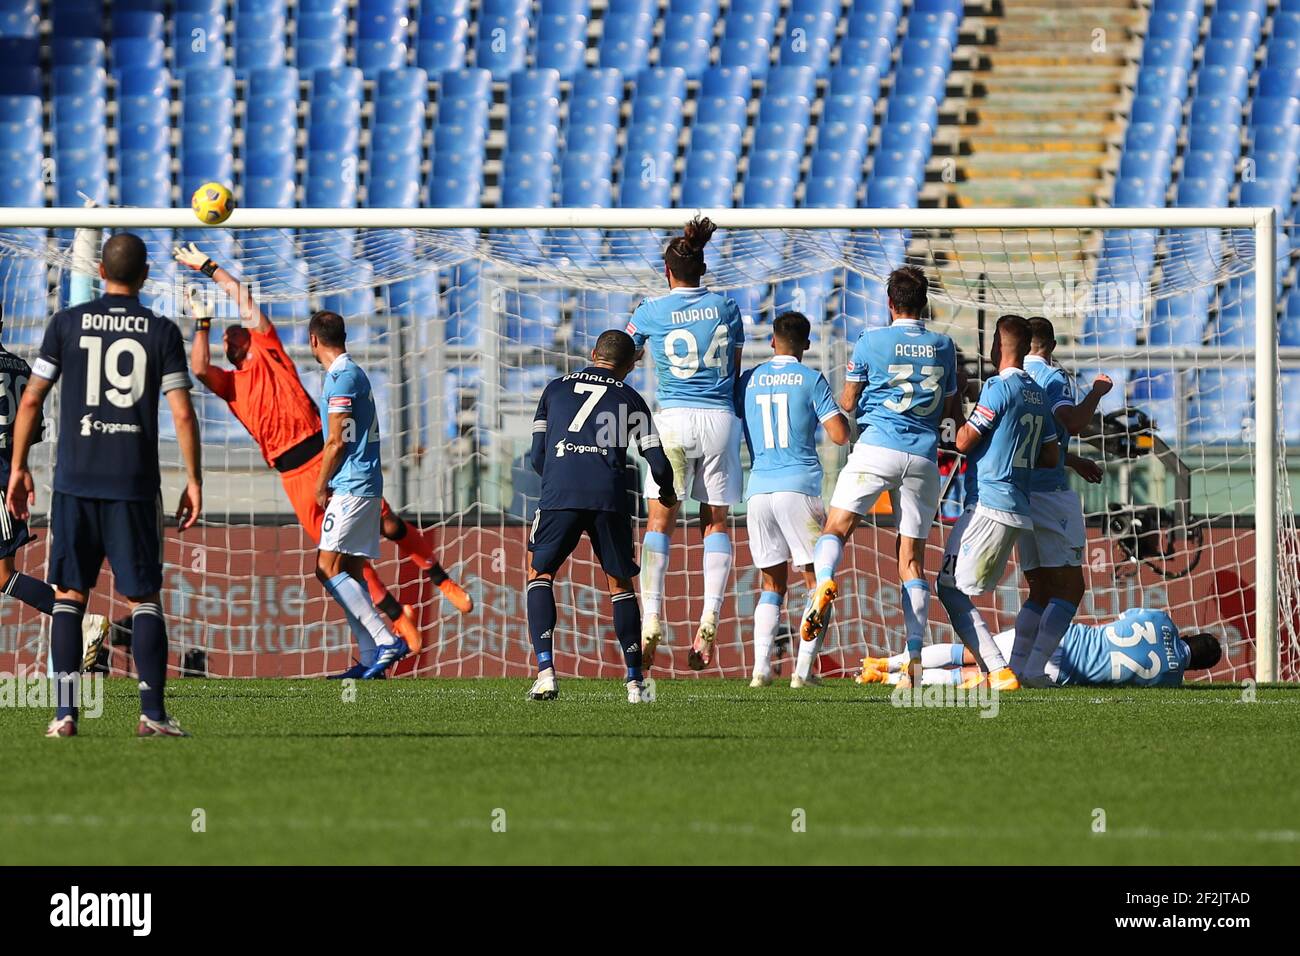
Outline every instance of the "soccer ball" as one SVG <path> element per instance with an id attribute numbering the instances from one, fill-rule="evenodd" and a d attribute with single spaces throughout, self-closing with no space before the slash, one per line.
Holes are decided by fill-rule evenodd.
<path id="1" fill-rule="evenodd" d="M 191 207 L 196 217 L 204 224 L 215 225 L 225 222 L 230 216 L 236 205 L 235 201 L 229 189 L 220 183 L 210 182 L 199 187 L 192 196 Z"/>

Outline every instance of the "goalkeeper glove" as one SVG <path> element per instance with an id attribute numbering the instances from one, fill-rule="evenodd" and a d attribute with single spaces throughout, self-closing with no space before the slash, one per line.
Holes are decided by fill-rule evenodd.
<path id="1" fill-rule="evenodd" d="M 190 286 L 186 291 L 187 302 L 187 308 L 190 315 L 195 321 L 195 331 L 208 331 L 211 326 L 211 313 L 207 303 L 199 293 L 196 287 Z"/>

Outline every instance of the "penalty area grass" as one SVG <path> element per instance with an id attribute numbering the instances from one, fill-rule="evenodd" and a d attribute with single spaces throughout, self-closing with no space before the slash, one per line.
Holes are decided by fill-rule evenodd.
<path id="1" fill-rule="evenodd" d="M 6 771 L 0 779 L 0 860 L 18 864 L 1300 864 L 1300 760 L 1300 689 L 1265 686 L 1247 703 L 1238 687 L 1040 690 L 1000 695 L 995 717 L 974 708 L 902 708 L 891 705 L 889 689 L 838 680 L 796 692 L 781 682 L 759 690 L 725 679 L 659 681 L 656 703 L 631 707 L 617 680 L 562 680 L 557 702 L 526 701 L 527 679 L 449 679 L 358 682 L 351 702 L 339 682 L 303 680 L 172 680 L 168 704 L 192 739 L 134 739 L 138 704 L 133 680 L 107 680 L 103 716 L 82 721 L 78 738 L 46 740 L 41 735 L 49 710 L 0 708 Z"/>

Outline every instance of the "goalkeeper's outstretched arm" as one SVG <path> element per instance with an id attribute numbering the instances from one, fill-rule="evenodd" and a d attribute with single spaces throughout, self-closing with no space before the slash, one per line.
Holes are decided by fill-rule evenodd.
<path id="1" fill-rule="evenodd" d="M 243 324 L 260 333 L 267 334 L 272 331 L 272 323 L 261 311 L 247 286 L 241 282 L 205 254 L 195 244 L 191 243 L 187 246 L 178 247 L 174 254 L 177 261 L 193 270 L 201 272 L 213 280 L 224 293 L 237 302 Z"/>

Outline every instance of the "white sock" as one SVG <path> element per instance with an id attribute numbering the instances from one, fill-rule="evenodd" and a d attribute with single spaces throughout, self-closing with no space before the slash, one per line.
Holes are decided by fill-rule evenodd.
<path id="1" fill-rule="evenodd" d="M 371 602 L 365 589 L 347 573 L 341 573 L 330 580 L 336 599 L 350 615 L 354 617 L 375 644 L 380 647 L 385 647 L 394 643 L 396 638 L 385 624 L 382 617 Z"/>
<path id="2" fill-rule="evenodd" d="M 990 672 L 1006 667 L 1005 660 L 987 628 L 978 609 L 974 605 L 969 596 L 952 586 L 939 584 L 939 595 L 954 629 L 963 643 L 983 662 L 983 666 Z"/>
<path id="3" fill-rule="evenodd" d="M 1009 665 L 1013 672 L 1019 675 L 1023 673 L 1039 631 L 1040 621 L 1043 615 L 1043 608 L 1035 602 L 1026 599 L 1015 620 L 1015 633 Z"/>
<path id="4" fill-rule="evenodd" d="M 670 537 L 660 532 L 646 532 L 643 539 L 640 560 L 641 569 L 640 576 L 642 610 L 644 616 L 660 616 L 669 555 Z"/>
<path id="5" fill-rule="evenodd" d="M 717 532 L 705 536 L 704 541 L 703 571 L 704 575 L 704 615 L 712 615 L 716 617 L 720 614 L 727 587 L 733 559 L 733 551 L 731 541 L 725 532 Z"/>
<path id="6" fill-rule="evenodd" d="M 975 632 L 978 644 L 978 654 L 990 674 L 1007 666 L 1005 659 L 987 627 L 978 608 L 972 606 L 969 613 L 972 627 Z"/>
<path id="7" fill-rule="evenodd" d="M 904 581 L 902 587 L 902 603 L 906 628 L 906 640 L 908 653 L 913 656 L 920 656 L 927 632 L 930 592 L 927 582 L 921 578 Z"/>
<path id="8" fill-rule="evenodd" d="M 814 662 L 820 651 L 824 637 L 824 633 L 812 642 L 800 640 L 796 664 L 795 672 L 801 679 L 806 679 L 810 676 Z"/>
<path id="9" fill-rule="evenodd" d="M 754 646 L 755 658 L 753 674 L 757 676 L 771 676 L 771 655 L 777 630 L 780 622 L 782 597 L 775 592 L 763 591 L 760 596 L 754 612 Z"/>
<path id="10" fill-rule="evenodd" d="M 922 685 L 959 685 L 962 681 L 962 673 L 960 669 L 942 668 L 925 668 L 922 673 Z M 899 684 L 903 676 L 901 672 L 888 674 L 886 683 L 893 684 Z"/>
<path id="11" fill-rule="evenodd" d="M 823 534 L 817 540 L 814 550 L 814 567 L 818 584 L 833 577 L 842 558 L 843 550 L 843 543 L 839 537 L 833 534 Z"/>
<path id="12" fill-rule="evenodd" d="M 1035 643 L 1026 666 L 1026 678 L 1041 678 L 1051 657 L 1061 642 L 1077 611 L 1077 606 L 1055 597 L 1049 603 L 1042 616 Z"/>
<path id="13" fill-rule="evenodd" d="M 921 661 L 923 668 L 933 668 L 962 667 L 965 648 L 960 642 L 951 644 L 926 644 L 921 651 Z M 904 670 L 910 657 L 904 652 L 891 656 L 888 660 L 888 668 L 890 672 Z"/>

